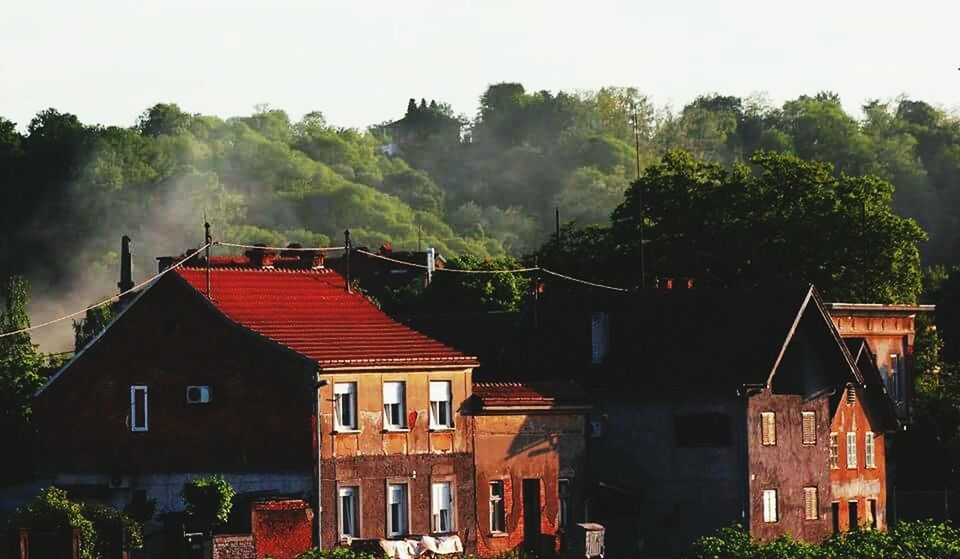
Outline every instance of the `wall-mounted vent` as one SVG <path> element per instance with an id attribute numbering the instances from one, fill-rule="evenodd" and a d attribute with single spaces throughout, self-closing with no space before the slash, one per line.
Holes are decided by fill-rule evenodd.
<path id="1" fill-rule="evenodd" d="M 188 386 L 186 392 L 187 403 L 192 404 L 206 404 L 210 402 L 212 397 L 212 391 L 210 386 L 206 385 L 198 386 Z"/>
<path id="2" fill-rule="evenodd" d="M 856 401 L 856 389 L 854 385 L 851 384 L 846 387 L 846 398 L 847 404 L 854 404 Z"/>

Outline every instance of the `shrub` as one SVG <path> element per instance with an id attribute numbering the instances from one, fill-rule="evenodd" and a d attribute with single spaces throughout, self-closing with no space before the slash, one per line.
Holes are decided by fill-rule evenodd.
<path id="1" fill-rule="evenodd" d="M 228 521 L 232 506 L 232 500 L 236 493 L 232 485 L 219 475 L 212 475 L 188 481 L 184 486 L 181 492 L 181 497 L 185 500 L 187 513 L 193 516 L 205 526 L 210 527 L 216 524 L 222 524 Z"/>
<path id="2" fill-rule="evenodd" d="M 36 531 L 58 531 L 73 528 L 79 528 L 81 532 L 81 559 L 93 559 L 97 557 L 95 550 L 97 535 L 94 525 L 83 513 L 83 507 L 79 504 L 69 500 L 65 491 L 55 487 L 51 486 L 42 490 L 35 499 L 33 503 L 17 510 L 16 521 L 20 527 L 29 528 Z"/>
<path id="3" fill-rule="evenodd" d="M 123 544 L 128 548 L 139 548 L 143 546 L 142 528 L 139 523 L 126 514 L 121 513 L 118 509 L 95 502 L 90 502 L 82 504 L 82 513 L 93 525 L 97 535 L 94 545 L 94 554 L 103 558 L 113 556 L 113 550 L 120 549 Z M 121 537 L 121 524 L 124 530 Z"/>

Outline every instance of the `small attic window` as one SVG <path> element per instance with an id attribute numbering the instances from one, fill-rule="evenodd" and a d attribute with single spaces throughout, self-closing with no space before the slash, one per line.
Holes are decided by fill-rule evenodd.
<path id="1" fill-rule="evenodd" d="M 603 362 L 609 350 L 609 317 L 606 313 L 598 312 L 594 312 L 591 316 L 591 329 L 592 353 L 591 364 L 599 364 Z"/>

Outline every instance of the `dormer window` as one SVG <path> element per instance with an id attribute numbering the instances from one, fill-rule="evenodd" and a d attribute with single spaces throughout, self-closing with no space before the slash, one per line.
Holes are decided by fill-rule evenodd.
<path id="1" fill-rule="evenodd" d="M 609 350 L 609 317 L 606 313 L 596 312 L 591 316 L 592 364 L 599 364 L 603 362 Z"/>

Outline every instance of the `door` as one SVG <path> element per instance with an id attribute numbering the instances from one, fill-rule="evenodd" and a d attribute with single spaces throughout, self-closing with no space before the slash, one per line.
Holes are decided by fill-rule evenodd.
<path id="1" fill-rule="evenodd" d="M 840 531 L 840 502 L 831 502 L 831 516 L 833 532 L 834 534 L 838 534 Z"/>
<path id="2" fill-rule="evenodd" d="M 541 537 L 540 529 L 541 519 L 540 479 L 524 479 L 522 484 L 523 494 L 523 520 L 524 524 L 523 533 L 523 545 L 524 549 L 537 553 L 539 552 L 539 544 Z"/>
<path id="3" fill-rule="evenodd" d="M 849 501 L 848 506 L 848 524 L 849 530 L 855 530 L 859 529 L 858 501 Z"/>

